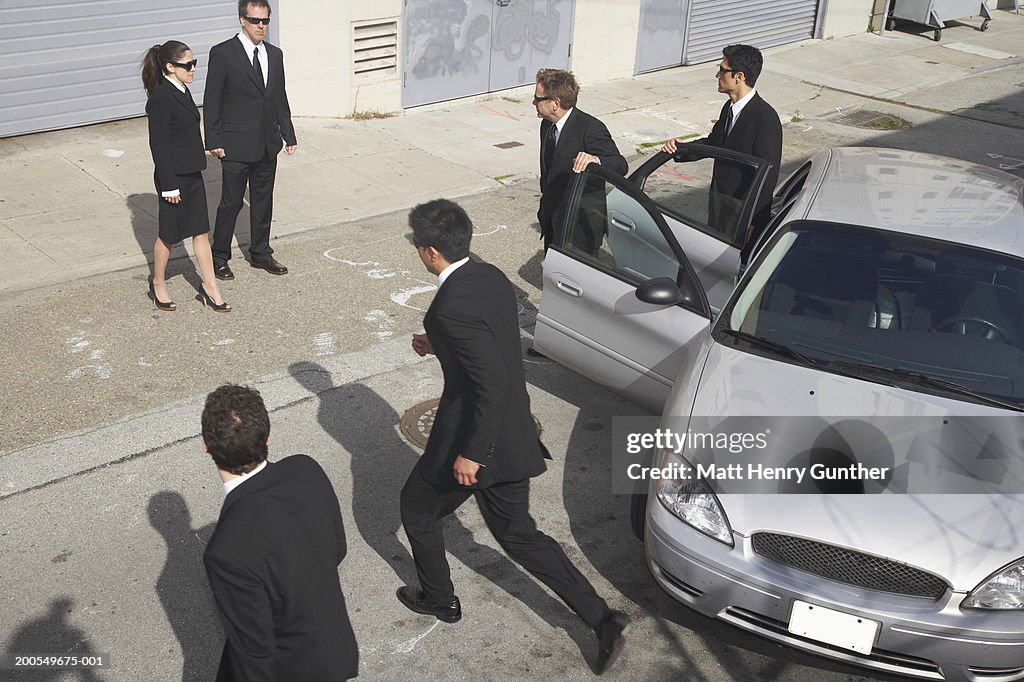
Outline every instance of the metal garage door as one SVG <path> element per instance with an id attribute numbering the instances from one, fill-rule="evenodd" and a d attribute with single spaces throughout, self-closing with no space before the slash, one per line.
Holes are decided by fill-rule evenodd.
<path id="1" fill-rule="evenodd" d="M 711 61 L 718 59 L 724 46 L 737 43 L 749 44 L 763 49 L 791 43 L 814 37 L 816 28 L 818 0 L 745 0 L 741 1 L 705 0 L 691 0 L 689 27 L 685 46 L 684 63 L 693 64 Z"/>
<path id="2" fill-rule="evenodd" d="M 143 52 L 153 45 L 173 38 L 189 44 L 200 65 L 191 92 L 201 105 L 209 47 L 239 32 L 237 5 L 231 0 L 99 0 L 90 2 L 59 0 L 3 0 L 0 4 L 0 137 L 56 129 L 143 115 L 146 96 L 140 80 L 140 63 Z"/>

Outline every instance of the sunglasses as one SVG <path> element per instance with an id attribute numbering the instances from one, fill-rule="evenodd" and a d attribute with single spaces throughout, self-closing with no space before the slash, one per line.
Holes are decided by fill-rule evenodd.
<path id="1" fill-rule="evenodd" d="M 271 21 L 270 17 L 265 18 L 246 16 L 243 18 L 248 22 L 253 25 L 263 24 L 264 26 L 268 26 Z"/>
<path id="2" fill-rule="evenodd" d="M 739 72 L 739 70 L 733 69 L 729 69 L 719 66 L 716 75 L 720 76 L 729 73 L 734 73 Z"/>
<path id="3" fill-rule="evenodd" d="M 554 98 L 547 96 L 541 97 L 537 97 L 535 96 L 532 101 L 533 105 L 537 105 L 539 102 L 552 100 Z"/>
<path id="4" fill-rule="evenodd" d="M 187 71 L 191 71 L 195 69 L 199 60 L 194 59 L 189 62 L 184 63 L 170 62 L 173 66 L 183 69 Z"/>

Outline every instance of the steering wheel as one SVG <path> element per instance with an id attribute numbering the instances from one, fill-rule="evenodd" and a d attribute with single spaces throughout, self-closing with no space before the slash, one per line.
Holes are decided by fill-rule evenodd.
<path id="1" fill-rule="evenodd" d="M 1001 326 L 988 320 L 977 317 L 956 316 L 947 319 L 936 326 L 935 330 L 941 332 L 947 331 L 963 335 L 976 334 L 988 340 L 999 340 L 1007 344 L 1011 343 L 1011 335 Z"/>

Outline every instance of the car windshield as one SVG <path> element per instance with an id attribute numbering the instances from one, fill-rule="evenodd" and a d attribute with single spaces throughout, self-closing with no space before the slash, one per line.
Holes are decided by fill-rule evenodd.
<path id="1" fill-rule="evenodd" d="M 813 221 L 795 221 L 780 230 L 758 258 L 755 268 L 722 316 L 717 330 L 724 343 L 746 347 L 793 361 L 815 364 L 821 369 L 943 394 L 943 386 L 1003 400 L 1010 406 L 1024 405 L 1024 260 L 972 246 L 865 227 Z"/>

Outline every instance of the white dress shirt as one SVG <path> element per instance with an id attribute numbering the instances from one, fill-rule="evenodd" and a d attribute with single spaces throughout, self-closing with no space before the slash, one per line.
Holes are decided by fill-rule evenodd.
<path id="1" fill-rule="evenodd" d="M 240 32 L 237 37 L 241 42 L 251 65 L 252 63 L 252 57 L 254 48 L 259 51 L 260 66 L 263 80 L 264 87 L 267 83 L 267 79 L 268 59 L 266 46 L 262 40 L 257 46 L 252 42 L 244 32 Z"/>
<path id="2" fill-rule="evenodd" d="M 223 483 L 224 496 L 226 498 L 229 493 L 250 478 L 263 470 L 267 466 L 267 461 L 265 460 L 250 472 L 231 479 Z"/>
<path id="3" fill-rule="evenodd" d="M 727 131 L 726 129 L 726 134 L 729 134 L 733 128 L 734 128 L 743 109 L 756 94 L 756 90 L 752 89 L 749 93 L 731 105 L 732 113 L 732 120 L 731 125 Z"/>

